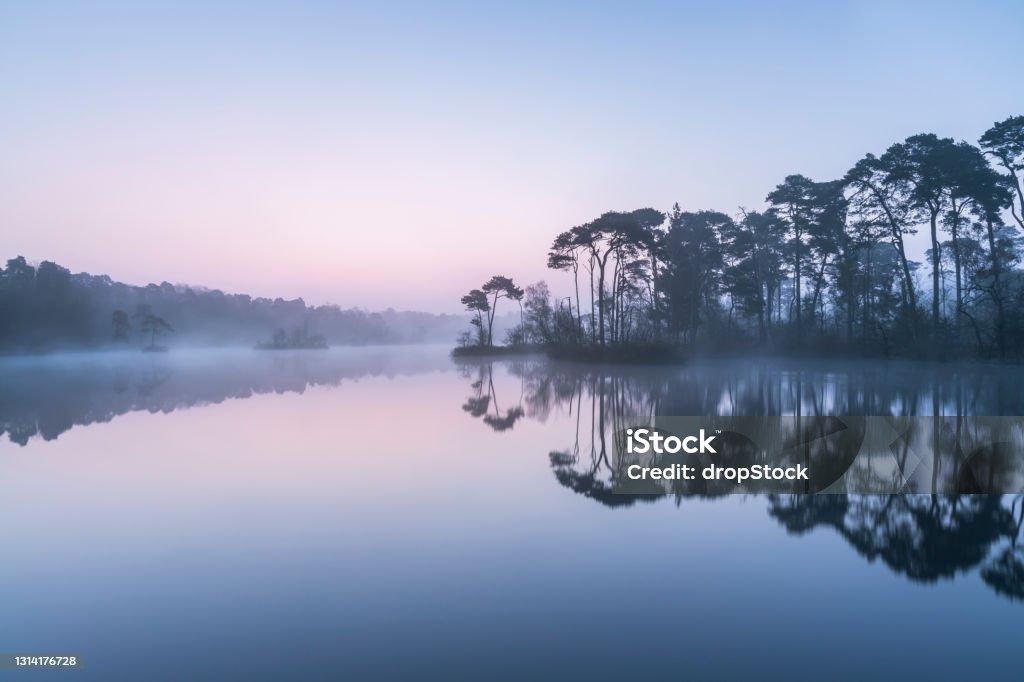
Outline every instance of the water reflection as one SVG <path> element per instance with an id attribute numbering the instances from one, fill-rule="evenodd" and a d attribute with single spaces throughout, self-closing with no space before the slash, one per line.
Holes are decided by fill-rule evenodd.
<path id="1" fill-rule="evenodd" d="M 510 395 L 502 396 L 509 419 L 502 420 L 485 409 L 498 401 L 495 363 L 461 363 L 463 374 L 472 379 L 474 394 L 462 408 L 497 430 L 509 429 L 521 416 L 544 421 L 556 410 L 570 414 L 573 434 L 558 433 L 563 442 L 549 452 L 550 467 L 559 485 L 608 507 L 625 507 L 670 498 L 679 506 L 685 498 L 721 496 L 733 487 L 706 481 L 645 481 L 631 484 L 632 495 L 614 491 L 625 476 L 624 426 L 636 418 L 675 415 L 743 416 L 794 415 L 819 426 L 796 435 L 809 462 L 827 466 L 838 461 L 843 442 L 825 438 L 829 416 L 943 416 L 925 422 L 932 433 L 907 432 L 890 454 L 896 471 L 908 471 L 910 459 L 925 441 L 933 456 L 902 491 L 927 493 L 950 489 L 966 493 L 983 491 L 997 480 L 1020 478 L 1019 461 L 995 453 L 978 466 L 977 454 L 960 449 L 967 417 L 1023 414 L 1024 396 L 1019 390 L 1020 371 L 985 367 L 962 368 L 899 364 L 884 366 L 855 362 L 842 369 L 808 364 L 792 367 L 770 363 L 715 363 L 676 368 L 613 368 L 525 359 L 500 363 L 510 376 Z M 1012 600 L 1024 600 L 1024 495 L 949 495 L 945 494 L 843 495 L 768 495 L 768 514 L 791 534 L 800 535 L 820 527 L 833 529 L 868 561 L 880 560 L 892 570 L 918 582 L 931 582 L 975 570 L 993 591 Z M 1020 442 L 1019 424 L 1014 433 L 985 433 L 981 438 L 1001 443 Z M 874 471 L 853 471 L 851 477 L 875 475 Z"/>
<path id="2" fill-rule="evenodd" d="M 466 400 L 462 408 L 466 412 L 476 418 L 481 418 L 483 422 L 496 431 L 505 431 L 511 429 L 519 419 L 523 417 L 525 413 L 522 405 L 514 405 L 504 410 L 500 408 L 494 384 L 492 364 L 482 364 L 477 367 L 477 375 L 475 379 L 470 385 L 474 392 Z M 522 391 L 520 391 L 520 403 L 522 400 Z"/>
<path id="3" fill-rule="evenodd" d="M 621 425 L 628 419 L 669 415 L 798 415 L 810 420 L 829 415 L 943 416 L 936 433 L 915 434 L 889 455 L 896 470 L 907 470 L 920 439 L 952 457 L 928 457 L 914 481 L 918 493 L 949 488 L 973 493 L 1017 473 L 1009 462 L 993 456 L 988 467 L 966 467 L 971 455 L 948 446 L 961 440 L 971 415 L 1024 415 L 1021 371 L 981 366 L 966 368 L 851 363 L 823 365 L 756 362 L 706 363 L 674 368 L 600 367 L 535 359 L 454 363 L 438 349 L 349 349 L 319 353 L 193 352 L 160 357 L 118 354 L 1 360 L 0 365 L 0 434 L 23 446 L 35 439 L 56 439 L 75 425 L 107 422 L 133 411 L 165 412 L 267 393 L 304 392 L 309 386 L 333 386 L 371 376 L 407 376 L 443 372 L 466 388 L 462 398 L 452 386 L 452 433 L 464 433 L 467 419 L 507 440 L 527 422 L 548 425 L 539 433 L 554 480 L 566 491 L 614 509 L 672 500 L 678 507 L 695 498 L 721 498 L 729 489 L 711 482 L 646 482 L 646 488 L 628 496 L 613 491 L 623 473 Z M 1024 602 L 1024 496 L 940 495 L 891 496 L 843 495 L 813 496 L 768 495 L 768 517 L 797 537 L 818 528 L 833 530 L 860 555 L 914 581 L 929 582 L 973 572 L 996 594 Z M 828 461 L 833 455 L 825 439 L 800 435 L 810 461 Z M 386 414 L 395 388 L 387 387 L 372 406 L 373 413 Z M 412 404 L 435 399 L 432 393 L 411 395 Z M 452 449 L 465 449 L 461 442 L 451 441 Z M 877 475 L 875 468 L 856 474 Z"/>
<path id="4" fill-rule="evenodd" d="M 133 411 L 164 412 L 267 393 L 303 392 L 311 386 L 336 386 L 347 380 L 357 380 L 363 377 L 409 375 L 451 369 L 445 354 L 425 348 L 402 349 L 367 348 L 320 352 L 260 351 L 180 351 L 166 355 L 130 353 L 77 354 L 45 357 L 9 358 L 0 359 L 0 436 L 6 433 L 11 441 L 23 446 L 36 436 L 51 441 L 76 425 L 106 422 Z"/>
<path id="5" fill-rule="evenodd" d="M 879 559 L 893 571 L 919 582 L 933 582 L 978 568 L 985 583 L 998 593 L 1011 599 L 1024 600 L 1024 547 L 1022 543 L 1022 525 L 1024 521 L 1024 496 L 972 495 L 897 495 L 875 496 L 829 495 L 825 496 L 770 496 L 769 514 L 792 534 L 801 535 L 819 527 L 831 528 L 847 541 L 854 550 L 869 561 Z"/>

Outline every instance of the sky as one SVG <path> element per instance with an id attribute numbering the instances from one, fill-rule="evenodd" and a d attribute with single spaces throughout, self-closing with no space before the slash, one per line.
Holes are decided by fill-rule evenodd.
<path id="1" fill-rule="evenodd" d="M 0 2 L 0 260 L 19 255 L 136 284 L 165 281 L 346 306 L 456 312 L 462 294 L 496 274 L 568 288 L 567 275 L 546 270 L 546 253 L 554 234 L 610 211 L 640 208 L 737 211 L 763 207 L 765 195 L 789 173 L 802 173 L 820 181 L 839 177 L 859 158 L 921 131 L 974 142 L 993 122 L 1024 112 L 1021 78 L 1024 2 L 617 2 L 282 2 L 64 3 L 40 1 Z"/>

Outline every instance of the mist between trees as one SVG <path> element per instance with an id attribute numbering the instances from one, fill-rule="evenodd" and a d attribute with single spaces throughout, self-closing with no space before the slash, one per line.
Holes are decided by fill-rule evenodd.
<path id="1" fill-rule="evenodd" d="M 290 300 L 262 298 L 167 283 L 133 286 L 85 273 L 76 274 L 47 260 L 35 267 L 20 257 L 8 260 L 5 268 L 0 269 L 0 352 L 36 352 L 61 349 L 126 348 L 154 348 L 160 342 L 170 345 L 234 345 L 251 347 L 259 342 L 274 343 L 279 331 L 293 336 L 305 332 L 323 337 L 324 342 L 350 345 L 435 342 L 450 343 L 465 326 L 465 316 L 388 310 L 373 312 L 330 305 L 309 306 L 301 299 Z"/>
<path id="2" fill-rule="evenodd" d="M 503 299 L 520 306 L 521 322 L 505 339 L 511 345 L 535 344 L 582 353 L 637 349 L 719 350 L 729 348 L 915 356 L 939 358 L 971 357 L 1020 359 L 1024 351 L 1024 272 L 1020 267 L 1024 213 L 1024 116 L 1015 116 L 993 125 L 976 144 L 925 134 L 911 136 L 877 156 L 867 153 L 841 178 L 820 183 L 798 174 L 788 176 L 766 196 L 767 209 L 730 215 L 713 210 L 685 211 L 677 203 L 667 214 L 650 208 L 606 214 L 556 235 L 548 254 L 548 267 L 572 275 L 571 296 L 553 300 L 544 281 L 521 289 L 508 277 L 496 276 L 461 299 L 473 316 L 473 329 L 460 340 L 464 347 L 494 347 L 490 321 Z M 931 243 L 923 264 L 908 258 L 905 239 L 922 230 Z"/>

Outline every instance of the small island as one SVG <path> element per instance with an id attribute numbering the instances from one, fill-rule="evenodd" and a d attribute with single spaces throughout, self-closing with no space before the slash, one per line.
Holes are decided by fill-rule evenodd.
<path id="1" fill-rule="evenodd" d="M 289 333 L 281 327 L 275 330 L 270 340 L 258 343 L 255 348 L 259 350 L 320 350 L 327 349 L 328 345 L 324 336 L 317 333 L 310 333 L 307 327 L 295 328 Z"/>
<path id="2" fill-rule="evenodd" d="M 685 360 L 686 354 L 679 345 L 648 338 L 639 341 L 631 340 L 628 336 L 616 343 L 598 343 L 593 339 L 588 339 L 579 320 L 573 316 L 571 299 L 567 306 L 553 307 L 550 291 L 544 281 L 520 289 L 508 276 L 495 275 L 478 289 L 473 289 L 460 301 L 473 316 L 469 321 L 473 329 L 460 335 L 457 347 L 452 350 L 452 357 L 466 358 L 521 355 L 542 353 L 556 359 L 586 362 L 617 362 L 633 364 L 671 363 Z M 498 303 L 502 298 L 517 303 L 520 309 L 520 323 L 507 332 L 504 345 L 494 343 L 494 324 Z"/>
<path id="3" fill-rule="evenodd" d="M 173 326 L 166 320 L 155 313 L 149 304 L 138 304 L 134 315 L 130 317 L 124 310 L 118 309 L 113 311 L 111 318 L 113 330 L 113 340 L 118 343 L 129 344 L 132 332 L 131 318 L 139 323 L 139 331 L 144 339 L 148 336 L 149 343 L 141 347 L 141 352 L 167 352 L 169 347 L 157 344 L 157 338 L 174 332 Z"/>

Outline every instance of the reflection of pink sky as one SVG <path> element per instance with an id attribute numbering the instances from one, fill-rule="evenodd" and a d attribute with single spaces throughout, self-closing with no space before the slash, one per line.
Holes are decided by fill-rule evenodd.
<path id="1" fill-rule="evenodd" d="M 157 531 L 177 526 L 189 518 L 220 527 L 253 514 L 272 526 L 286 521 L 272 518 L 280 510 L 332 514 L 330 524 L 358 525 L 367 506 L 382 514 L 409 514 L 408 506 L 459 500 L 470 515 L 502 493 L 523 496 L 522 518 L 542 517 L 549 512 L 525 504 L 536 495 L 563 504 L 597 504 L 565 490 L 552 496 L 558 485 L 549 467 L 548 452 L 571 447 L 577 419 L 558 407 L 542 422 L 524 417 L 508 432 L 498 433 L 460 409 L 471 391 L 470 380 L 453 371 L 391 378 L 376 377 L 344 382 L 338 387 L 311 387 L 303 393 L 266 394 L 163 413 L 132 412 L 107 422 L 75 427 L 50 442 L 34 439 L 24 448 L 4 440 L 0 445 L 0 463 L 8 489 L 0 508 L 8 522 L 31 516 L 40 524 L 43 516 L 70 527 L 98 523 Z M 519 403 L 520 380 L 498 371 L 495 380 L 499 406 L 503 411 Z"/>
<path id="2" fill-rule="evenodd" d="M 689 500 L 682 510 L 669 498 L 614 511 L 558 485 L 549 465 L 549 452 L 572 447 L 576 418 L 558 410 L 542 422 L 525 417 L 511 431 L 496 433 L 461 409 L 473 379 L 449 371 L 393 378 L 375 377 L 293 393 L 261 395 L 156 414 L 133 412 L 106 422 L 74 427 L 50 443 L 35 439 L 24 447 L 0 441 L 0 471 L 6 487 L 0 502 L 0 533 L 13 548 L 0 567 L 0 583 L 20 586 L 13 613 L 46 614 L 21 626 L 31 634 L 104 622 L 130 640 L 156 615 L 180 613 L 198 633 L 234 608 L 261 610 L 271 600 L 316 591 L 312 611 L 323 608 L 322 598 L 341 599 L 341 613 L 364 597 L 374 608 L 360 617 L 389 619 L 406 607 L 403 596 L 475 589 L 485 596 L 502 587 L 509 575 L 540 575 L 545 582 L 579 579 L 581 568 L 562 559 L 568 555 L 590 567 L 610 560 L 625 565 L 624 578 L 648 582 L 651 566 L 666 565 L 697 580 L 723 575 L 721 565 L 748 572 L 743 559 L 754 548 L 777 557 L 783 531 L 767 532 L 761 500 L 752 504 L 737 496 L 713 501 Z M 502 410 L 517 404 L 521 381 L 499 370 L 495 382 Z"/>
<path id="3" fill-rule="evenodd" d="M 86 490 L 93 485 L 105 495 L 148 496 L 154 486 L 163 494 L 179 495 L 201 505 L 206 497 L 223 500 L 236 494 L 283 497 L 295 492 L 360 497 L 363 491 L 409 493 L 429 478 L 442 487 L 460 477 L 440 478 L 430 475 L 433 468 L 459 466 L 474 471 L 475 449 L 494 448 L 493 435 L 459 410 L 466 391 L 459 381 L 440 381 L 436 374 L 402 378 L 400 382 L 379 378 L 343 383 L 338 388 L 311 387 L 303 394 L 260 395 L 215 405 L 182 409 L 168 414 L 132 412 L 108 423 L 74 427 L 52 442 L 35 439 L 25 448 L 4 442 L 4 460 L 22 473 L 70 481 Z M 27 488 L 26 500 L 37 499 L 38 493 Z"/>

